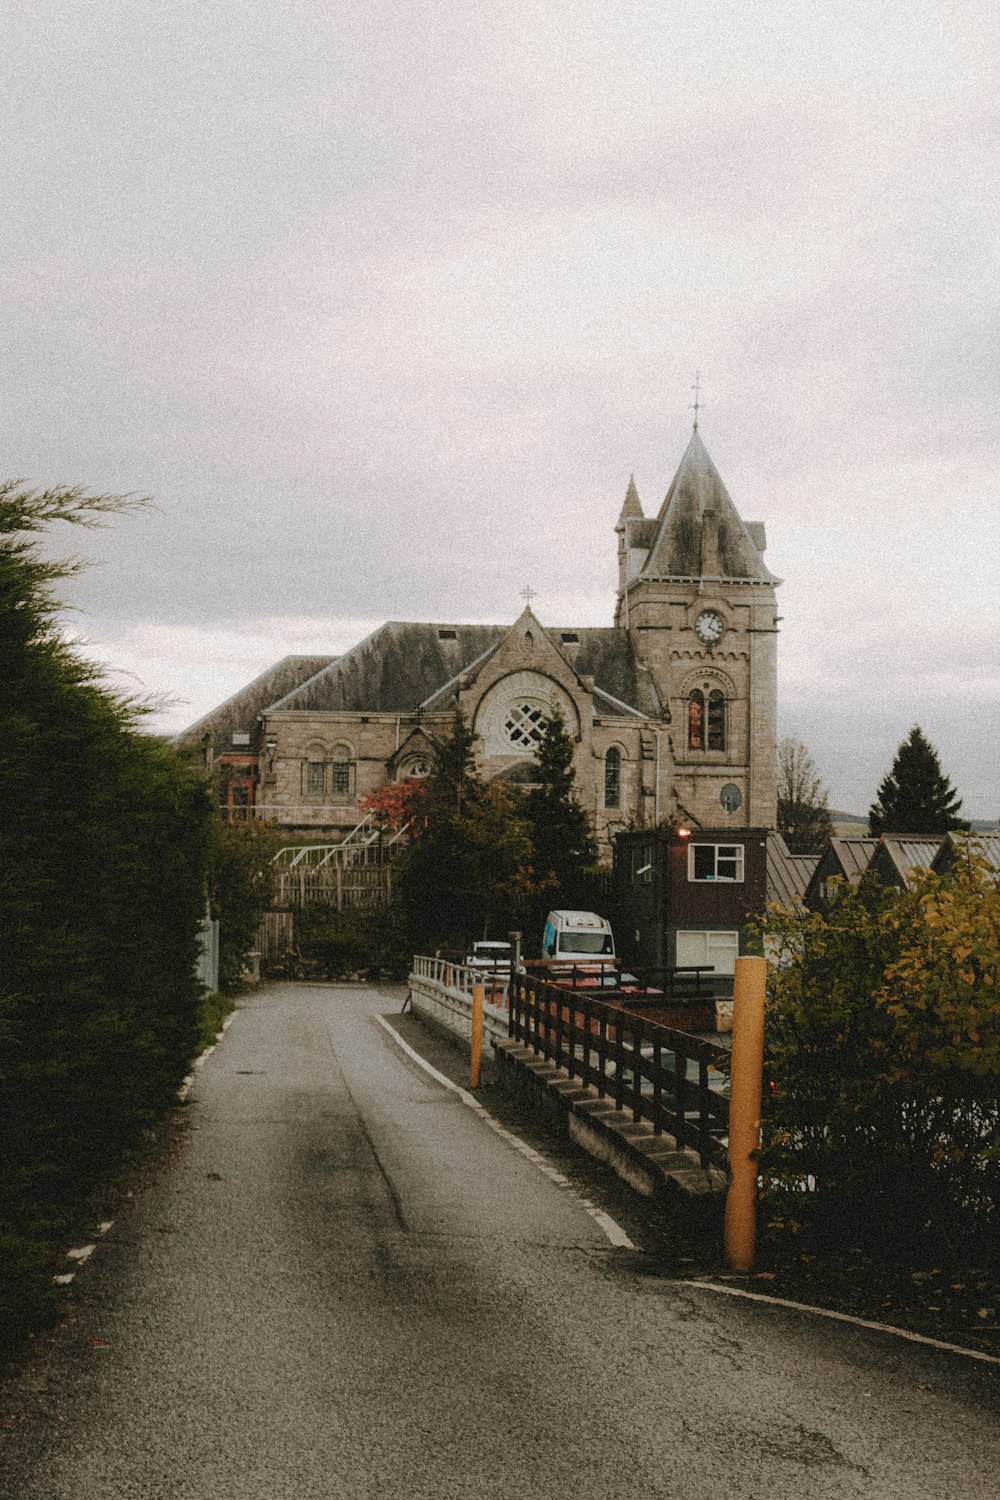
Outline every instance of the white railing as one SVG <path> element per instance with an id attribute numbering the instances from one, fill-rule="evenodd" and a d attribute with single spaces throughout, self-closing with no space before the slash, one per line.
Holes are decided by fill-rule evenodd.
<path id="1" fill-rule="evenodd" d="M 412 825 L 408 822 L 390 836 L 386 836 L 372 814 L 368 813 L 341 841 L 334 843 L 283 846 L 273 858 L 272 863 L 280 868 L 291 869 L 303 866 L 317 868 L 334 863 L 364 864 L 374 862 L 385 855 L 385 851 L 393 849 L 409 830 Z"/>
<path id="2" fill-rule="evenodd" d="M 418 956 L 413 959 L 409 977 L 410 995 L 414 1011 L 467 1041 L 472 1037 L 472 990 L 475 985 L 484 985 L 484 1028 L 486 1036 L 495 1040 L 506 1038 L 508 1030 L 507 991 L 510 977 L 505 970 L 497 972 L 455 963 L 436 957 Z"/>

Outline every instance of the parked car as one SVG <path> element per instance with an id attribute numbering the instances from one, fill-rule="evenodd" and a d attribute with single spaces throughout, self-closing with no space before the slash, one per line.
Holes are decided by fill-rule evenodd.
<path id="1" fill-rule="evenodd" d="M 512 943 L 505 941 L 484 940 L 473 943 L 471 953 L 464 958 L 465 967 L 484 970 L 490 973 L 501 973 L 505 975 L 509 972 L 513 956 Z"/>

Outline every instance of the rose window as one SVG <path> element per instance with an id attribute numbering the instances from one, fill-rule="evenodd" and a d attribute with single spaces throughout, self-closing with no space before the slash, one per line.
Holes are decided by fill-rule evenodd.
<path id="1" fill-rule="evenodd" d="M 528 701 L 520 700 L 509 709 L 504 719 L 503 730 L 506 739 L 514 748 L 531 751 L 542 740 L 547 712 L 544 706 Z"/>

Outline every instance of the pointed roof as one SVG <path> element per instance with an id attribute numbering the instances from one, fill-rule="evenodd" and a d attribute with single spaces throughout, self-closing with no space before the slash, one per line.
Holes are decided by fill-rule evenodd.
<path id="1" fill-rule="evenodd" d="M 758 549 L 739 515 L 697 430 L 695 429 L 659 513 L 656 535 L 640 577 L 702 577 L 701 557 L 704 514 L 708 511 L 715 513 L 718 538 L 718 569 L 721 577 L 773 584 L 779 582 L 767 568 Z"/>
<path id="2" fill-rule="evenodd" d="M 630 519 L 643 519 L 644 515 L 635 484 L 634 475 L 631 475 L 616 529 L 623 526 L 624 522 Z"/>

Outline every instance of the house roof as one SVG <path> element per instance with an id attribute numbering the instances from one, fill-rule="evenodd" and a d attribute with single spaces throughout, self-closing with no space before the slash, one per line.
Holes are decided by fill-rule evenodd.
<path id="1" fill-rule="evenodd" d="M 207 733 L 217 739 L 238 730 L 253 731 L 259 714 L 274 701 L 296 688 L 335 661 L 335 657 L 327 655 L 288 655 L 268 668 L 240 690 L 175 737 L 173 743 L 179 746 L 202 740 Z"/>
<path id="2" fill-rule="evenodd" d="M 388 622 L 344 655 L 330 661 L 328 666 L 268 705 L 275 710 L 409 713 L 421 706 L 445 707 L 457 693 L 459 676 L 481 663 L 510 631 L 510 626 Z M 659 708 L 649 674 L 639 669 L 632 642 L 624 631 L 611 628 L 566 628 L 547 628 L 544 633 L 578 676 L 593 678 L 600 711 L 609 714 L 624 712 L 657 713 Z"/>
<path id="3" fill-rule="evenodd" d="M 879 840 L 872 838 L 831 838 L 829 848 L 839 864 L 844 876 L 853 884 L 857 883 L 868 868 L 878 845 Z"/>
<path id="4" fill-rule="evenodd" d="M 815 854 L 791 854 L 780 833 L 770 831 L 767 838 L 766 860 L 767 900 L 791 912 L 801 912 L 805 910 L 804 893 L 819 864 L 821 855 Z"/>
<path id="5" fill-rule="evenodd" d="M 958 858 L 968 850 L 982 858 L 991 869 L 1000 872 L 1000 833 L 989 834 L 984 833 L 952 831 L 945 836 L 931 865 L 936 870 L 947 868 L 954 864 Z"/>
<path id="6" fill-rule="evenodd" d="M 909 884 L 913 871 L 917 868 L 929 869 L 942 843 L 942 837 L 925 835 L 910 837 L 903 835 L 883 835 L 880 841 L 880 848 L 888 858 L 905 884 Z"/>
<path id="7" fill-rule="evenodd" d="M 780 581 L 768 570 L 746 526 L 740 517 L 697 430 L 695 429 L 659 513 L 657 532 L 640 576 L 691 578 L 702 576 L 702 548 L 703 522 L 706 511 L 714 512 L 718 530 L 718 565 L 720 577 L 774 584 Z"/>

